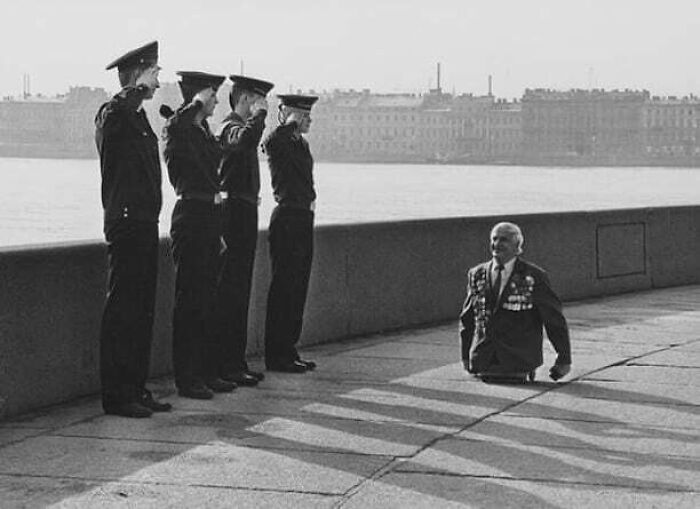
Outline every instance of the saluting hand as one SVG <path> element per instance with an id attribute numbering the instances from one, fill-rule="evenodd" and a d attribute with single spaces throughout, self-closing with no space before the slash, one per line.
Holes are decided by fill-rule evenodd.
<path id="1" fill-rule="evenodd" d="M 145 87 L 149 89 L 153 90 L 159 87 L 158 75 L 160 70 L 160 68 L 156 66 L 151 66 L 143 71 L 138 77 L 135 82 L 135 87 Z"/>
<path id="2" fill-rule="evenodd" d="M 206 104 L 211 98 L 216 93 L 212 87 L 208 87 L 198 92 L 195 95 L 192 100 L 192 103 L 198 101 L 203 104 Z"/>
<path id="3" fill-rule="evenodd" d="M 268 101 L 264 98 L 258 98 L 253 104 L 251 108 L 252 113 L 254 114 L 261 110 L 263 110 L 267 111 L 269 109 L 268 106 Z"/>
<path id="4" fill-rule="evenodd" d="M 289 124 L 293 122 L 295 122 L 299 125 L 301 124 L 302 116 L 299 112 L 295 111 L 292 111 L 287 117 L 285 121 L 285 124 Z"/>

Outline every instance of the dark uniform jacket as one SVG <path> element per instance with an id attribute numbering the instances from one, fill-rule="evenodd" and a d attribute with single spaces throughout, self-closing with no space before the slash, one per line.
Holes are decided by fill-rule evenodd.
<path id="1" fill-rule="evenodd" d="M 168 119 L 164 127 L 163 136 L 165 142 L 164 155 L 168 170 L 169 179 L 174 188 L 177 195 L 186 197 L 192 195 L 213 197 L 219 190 L 219 180 L 217 174 L 221 153 L 217 140 L 212 134 L 206 121 L 203 122 L 201 127 L 194 124 L 194 117 L 203 105 L 198 101 L 189 104 L 183 105 Z"/>
<path id="2" fill-rule="evenodd" d="M 277 127 L 267 138 L 264 143 L 264 148 L 267 155 L 270 169 L 274 198 L 280 205 L 299 208 L 309 209 L 311 204 L 316 198 L 313 177 L 313 160 L 307 141 L 301 136 L 295 136 L 294 132 L 297 126 L 296 122 Z"/>
<path id="3" fill-rule="evenodd" d="M 129 218 L 140 221 L 157 222 L 162 204 L 161 171 L 157 139 L 140 104 L 144 96 L 144 89 L 129 87 L 124 89 L 100 107 L 95 119 L 96 130 L 95 138 L 100 160 L 102 179 L 102 197 L 105 225 L 121 218 Z"/>
<path id="4" fill-rule="evenodd" d="M 234 112 L 230 113 L 223 122 L 219 135 L 219 140 L 224 153 L 220 168 L 221 188 L 231 197 L 239 198 L 254 204 L 258 203 L 260 188 L 260 173 L 257 149 L 261 139 L 265 125 L 266 110 L 259 110 L 246 121 Z"/>
<path id="5" fill-rule="evenodd" d="M 498 301 L 493 303 L 490 272 L 491 262 L 482 263 L 468 271 L 468 292 L 460 317 L 461 324 L 462 358 L 471 373 L 477 373 L 493 369 L 492 363 L 497 359 L 499 371 L 516 372 L 529 372 L 542 364 L 543 325 L 558 355 L 556 363 L 569 365 L 571 361 L 568 326 L 562 312 L 561 302 L 552 289 L 545 271 L 533 264 L 518 258 L 515 262 L 512 273 Z"/>

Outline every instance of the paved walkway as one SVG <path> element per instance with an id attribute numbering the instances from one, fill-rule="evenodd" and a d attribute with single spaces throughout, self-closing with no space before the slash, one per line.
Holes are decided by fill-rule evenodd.
<path id="1" fill-rule="evenodd" d="M 271 374 L 258 389 L 241 389 L 207 403 L 174 397 L 170 380 L 160 382 L 155 389 L 175 405 L 176 411 L 141 421 L 104 416 L 94 398 L 0 425 L 0 507 L 286 507 L 320 508 L 455 507 L 700 507 L 700 285 L 613 297 L 568 305 L 566 311 L 572 330 L 575 369 L 563 384 L 544 380 L 553 356 L 549 348 L 537 384 L 525 386 L 493 386 L 465 376 L 457 357 L 455 324 L 351 340 L 304 352 L 319 363 L 318 371 L 304 375 Z"/>

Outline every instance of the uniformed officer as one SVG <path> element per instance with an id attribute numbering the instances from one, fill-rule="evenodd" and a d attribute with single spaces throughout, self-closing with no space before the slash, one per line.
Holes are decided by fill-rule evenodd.
<path id="1" fill-rule="evenodd" d="M 268 294 L 265 333 L 265 362 L 268 370 L 296 373 L 302 373 L 315 368 L 315 362 L 301 360 L 295 346 L 300 337 L 313 253 L 313 235 L 314 207 L 316 196 L 313 177 L 313 160 L 308 143 L 302 135 L 308 132 L 311 124 L 310 111 L 318 97 L 302 95 L 280 95 L 279 115 L 280 125 L 267 138 L 264 143 L 271 174 L 274 197 L 277 203 L 270 220 L 269 239 L 272 268 L 272 278 Z"/>
<path id="2" fill-rule="evenodd" d="M 216 322 L 219 354 L 216 360 L 218 374 L 225 380 L 234 382 L 240 386 L 255 386 L 264 378 L 264 374 L 250 370 L 246 360 L 247 335 L 249 304 L 257 240 L 260 181 L 258 154 L 257 150 L 264 130 L 268 107 L 266 95 L 273 87 L 273 83 L 249 77 L 234 75 L 229 77 L 233 84 L 229 97 L 231 112 L 223 121 L 219 134 L 219 140 L 224 153 L 220 169 L 221 186 L 224 193 L 222 230 L 225 247 L 221 257 L 221 267 L 218 281 Z"/>
<path id="3" fill-rule="evenodd" d="M 167 165 L 169 178 L 179 199 L 174 206 L 171 227 L 172 250 L 176 269 L 175 298 L 173 321 L 173 347 L 175 382 L 180 396 L 198 399 L 211 399 L 214 392 L 229 392 L 235 388 L 235 384 L 221 380 L 211 372 L 209 361 L 213 347 L 213 336 L 210 323 L 216 291 L 217 259 L 220 247 L 219 220 L 221 198 L 217 173 L 221 155 L 217 140 L 211 132 L 207 120 L 213 113 L 217 103 L 216 93 L 226 76 L 190 71 L 177 73 L 181 78 L 179 83 L 184 103 L 174 112 L 161 108 L 163 115 L 169 117 L 164 128 L 164 157 Z"/>
<path id="4" fill-rule="evenodd" d="M 130 417 L 148 417 L 154 412 L 171 410 L 170 404 L 155 401 L 145 385 L 149 372 L 158 260 L 158 219 L 161 208 L 161 173 L 157 141 L 142 106 L 142 101 L 151 99 L 158 86 L 158 42 L 154 41 L 129 52 L 110 63 L 105 69 L 117 68 L 122 90 L 100 107 L 95 119 L 95 138 L 100 160 L 102 182 L 101 190 L 104 213 L 104 231 L 108 247 L 108 288 L 100 335 L 100 368 L 103 408 L 106 413 Z"/>

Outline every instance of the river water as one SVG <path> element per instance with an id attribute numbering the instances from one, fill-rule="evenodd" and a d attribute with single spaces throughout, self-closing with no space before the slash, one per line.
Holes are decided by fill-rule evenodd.
<path id="1" fill-rule="evenodd" d="M 357 164 L 317 163 L 314 172 L 318 194 L 316 224 L 347 223 L 487 215 L 509 215 L 521 213 L 700 204 L 700 169 L 666 168 L 566 168 L 546 167 Z M 102 218 L 99 166 L 97 160 L 65 160 L 0 158 L 0 182 L 2 193 L 0 204 L 0 246 L 10 246 L 98 239 L 102 238 Z M 269 175 L 265 162 L 261 161 L 263 194 L 260 215 L 260 226 L 265 229 L 274 204 L 270 190 Z M 160 227 L 161 235 L 167 235 L 175 197 L 169 182 L 164 178 L 164 204 Z"/>

